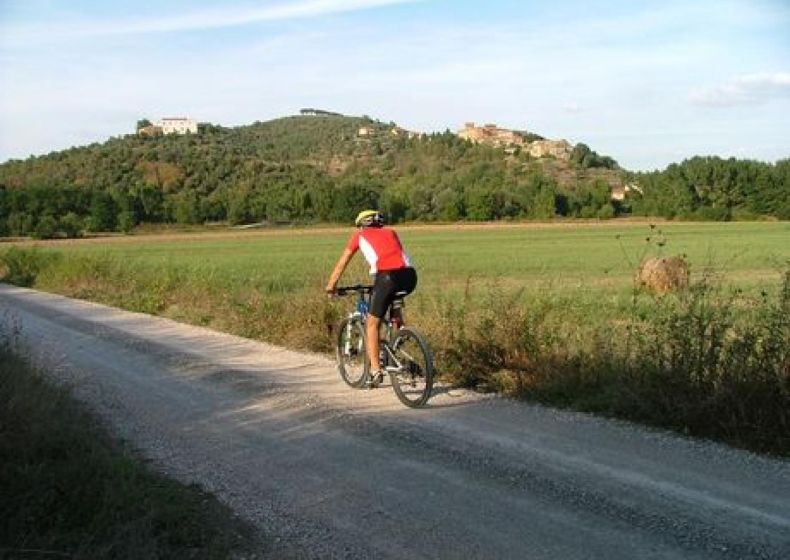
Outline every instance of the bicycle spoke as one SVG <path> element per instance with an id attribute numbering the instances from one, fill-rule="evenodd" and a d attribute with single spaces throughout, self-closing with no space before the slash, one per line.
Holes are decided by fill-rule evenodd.
<path id="1" fill-rule="evenodd" d="M 366 377 L 368 368 L 365 347 L 365 339 L 364 328 L 360 321 L 349 317 L 342 322 L 339 330 L 336 351 L 339 372 L 344 381 L 350 386 L 356 388 L 363 385 Z"/>
<path id="2" fill-rule="evenodd" d="M 390 373 L 394 390 L 401 402 L 411 407 L 423 406 L 430 396 L 433 380 L 433 368 L 431 355 L 427 344 L 417 332 L 407 327 L 400 331 L 392 349 L 395 360 L 399 367 Z"/>

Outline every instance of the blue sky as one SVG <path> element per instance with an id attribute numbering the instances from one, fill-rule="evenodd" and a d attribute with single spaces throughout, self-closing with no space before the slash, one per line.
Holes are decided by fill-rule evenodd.
<path id="1" fill-rule="evenodd" d="M 575 2 L 411 0 L 276 0 L 252 2 L 166 1 L 0 0 L 0 161 L 86 144 L 131 132 L 138 118 L 182 115 L 230 126 L 292 114 L 302 107 L 319 107 L 351 114 L 365 114 L 421 131 L 459 129 L 465 121 L 489 122 L 587 144 L 631 169 L 654 169 L 699 153 L 773 160 L 790 156 L 790 0 L 723 0 Z"/>

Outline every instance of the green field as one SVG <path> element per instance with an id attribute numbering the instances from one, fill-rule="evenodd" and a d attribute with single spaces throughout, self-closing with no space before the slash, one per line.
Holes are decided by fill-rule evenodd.
<path id="1" fill-rule="evenodd" d="M 633 275 L 641 256 L 685 254 L 697 273 L 709 267 L 724 275 L 727 281 L 745 288 L 774 283 L 779 279 L 790 257 L 790 223 L 736 223 L 660 224 L 653 229 L 646 223 L 608 225 L 502 226 L 411 227 L 401 229 L 401 236 L 420 273 L 420 291 L 423 296 L 452 287 L 462 287 L 469 281 L 475 283 L 496 281 L 512 287 L 596 290 L 630 292 Z M 350 234 L 350 230 L 281 230 L 268 234 L 253 233 L 232 238 L 210 235 L 171 240 L 136 238 L 131 242 L 53 244 L 48 247 L 71 255 L 108 256 L 131 262 L 146 270 L 175 267 L 195 276 L 230 287 L 246 286 L 279 294 L 321 287 Z M 359 257 L 345 277 L 350 280 L 366 280 L 365 269 Z M 664 237 L 666 244 L 659 248 L 655 242 Z"/>
<path id="2" fill-rule="evenodd" d="M 519 224 L 401 227 L 400 234 L 419 271 L 419 288 L 407 301 L 407 319 L 429 335 L 443 378 L 463 384 L 491 387 L 562 405 L 626 417 L 785 453 L 790 449 L 790 339 L 788 273 L 790 269 L 790 222 L 688 223 L 604 222 L 600 223 Z M 352 302 L 328 300 L 322 292 L 327 278 L 352 229 L 284 229 L 263 231 L 126 237 L 50 243 L 5 259 L 8 270 L 32 269 L 19 283 L 298 348 L 329 352 L 333 343 L 331 328 Z M 661 298 L 634 287 L 634 274 L 644 256 L 684 255 L 692 268 L 692 289 Z M 341 282 L 365 282 L 368 278 L 361 257 L 357 257 Z M 746 408 L 743 399 L 757 399 Z"/>
<path id="3" fill-rule="evenodd" d="M 422 227 L 401 227 L 401 236 L 418 269 L 420 278 L 417 292 L 408 299 L 412 318 L 429 323 L 444 320 L 439 308 L 464 296 L 472 307 L 492 297 L 524 302 L 549 299 L 572 322 L 593 323 L 617 318 L 634 305 L 634 273 L 643 257 L 659 255 L 686 255 L 695 277 L 712 273 L 723 286 L 737 287 L 753 295 L 763 290 L 775 292 L 790 259 L 790 223 L 740 223 L 660 224 L 611 222 L 600 224 L 509 225 Z M 352 229 L 293 230 L 285 229 L 262 232 L 112 238 L 45 244 L 46 251 L 63 255 L 61 260 L 38 275 L 35 287 L 234 331 L 240 334 L 312 349 L 327 349 L 327 340 L 313 340 L 300 324 L 340 312 L 337 305 L 328 307 L 321 297 L 326 280 Z M 361 256 L 357 256 L 340 282 L 367 282 L 369 277 Z M 288 309 L 308 308 L 289 320 Z"/>

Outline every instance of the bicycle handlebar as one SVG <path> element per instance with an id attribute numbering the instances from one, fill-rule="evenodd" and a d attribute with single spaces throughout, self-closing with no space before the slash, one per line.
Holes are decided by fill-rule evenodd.
<path id="1" fill-rule="evenodd" d="M 356 293 L 367 294 L 371 292 L 373 288 L 373 285 L 366 285 L 359 284 L 355 285 L 338 287 L 334 290 L 339 296 L 344 296 L 352 292 Z"/>

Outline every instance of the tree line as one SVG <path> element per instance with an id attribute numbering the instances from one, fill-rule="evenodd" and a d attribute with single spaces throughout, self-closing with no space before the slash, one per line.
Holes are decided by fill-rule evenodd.
<path id="1" fill-rule="evenodd" d="M 756 161 L 731 158 L 707 157 L 693 157 L 678 164 L 672 164 L 662 171 L 634 175 L 633 179 L 643 192 L 633 198 L 629 208 L 634 214 L 672 218 L 711 220 L 751 219 L 763 216 L 771 216 L 785 220 L 790 219 L 790 159 L 784 159 L 773 164 Z"/>
<path id="2" fill-rule="evenodd" d="M 84 231 L 129 231 L 139 223 L 171 223 L 330 222 L 349 223 L 361 207 L 380 207 L 394 220 L 444 221 L 566 217 L 609 218 L 626 213 L 728 220 L 746 214 L 788 217 L 788 162 L 771 163 L 698 157 L 655 173 L 629 174 L 619 169 L 615 161 L 579 143 L 568 162 L 532 158 L 527 154 L 471 143 L 447 131 L 410 139 L 394 133 L 393 125 L 365 118 L 318 114 L 284 118 L 234 129 L 202 124 L 200 134 L 143 138 L 134 135 L 0 165 L 0 235 L 75 236 Z M 624 201 L 613 201 L 610 195 L 612 184 L 630 181 L 641 186 Z M 362 139 L 357 135 L 360 125 L 376 131 Z"/>

